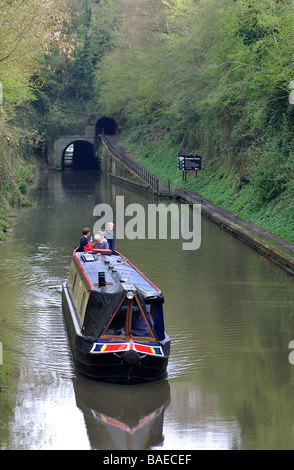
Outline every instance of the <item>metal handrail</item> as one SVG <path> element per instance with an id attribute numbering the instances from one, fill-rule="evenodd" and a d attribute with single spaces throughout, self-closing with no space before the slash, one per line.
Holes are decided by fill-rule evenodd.
<path id="1" fill-rule="evenodd" d="M 132 171 L 150 186 L 158 191 L 159 186 L 159 182 L 158 178 L 151 173 L 132 159 L 127 156 L 117 148 L 112 145 L 104 134 L 102 136 L 102 142 L 106 145 L 113 155 L 121 161 L 127 167 Z"/>

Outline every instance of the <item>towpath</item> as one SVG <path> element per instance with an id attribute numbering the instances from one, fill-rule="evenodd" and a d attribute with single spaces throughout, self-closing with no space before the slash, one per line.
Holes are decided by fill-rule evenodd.
<path id="1" fill-rule="evenodd" d="M 253 224 L 236 216 L 223 208 L 214 206 L 212 202 L 204 198 L 196 192 L 176 190 L 171 193 L 176 197 L 192 204 L 201 204 L 201 210 L 203 215 L 217 224 L 227 231 L 239 238 L 281 266 L 293 275 L 294 273 L 294 245 L 282 239 L 277 237 L 269 231 Z M 120 144 L 118 136 L 115 136 L 107 136 L 113 146 L 117 147 L 120 151 L 125 153 L 130 159 L 135 157 Z M 168 197 L 169 193 L 167 186 L 163 182 L 159 182 L 159 193 Z"/>

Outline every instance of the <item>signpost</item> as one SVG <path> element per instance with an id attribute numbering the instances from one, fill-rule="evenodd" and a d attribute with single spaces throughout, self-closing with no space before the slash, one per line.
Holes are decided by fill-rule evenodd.
<path id="1" fill-rule="evenodd" d="M 183 179 L 186 180 L 186 171 L 192 170 L 195 171 L 195 177 L 197 177 L 197 171 L 201 170 L 201 165 L 202 161 L 201 160 L 201 156 L 191 156 L 179 155 L 178 158 L 178 169 L 183 171 Z"/>

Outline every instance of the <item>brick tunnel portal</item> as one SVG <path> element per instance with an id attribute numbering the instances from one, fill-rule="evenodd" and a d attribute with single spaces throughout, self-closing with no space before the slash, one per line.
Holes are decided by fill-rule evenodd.
<path id="1" fill-rule="evenodd" d="M 99 164 L 98 160 L 95 156 L 95 150 L 93 144 L 84 140 L 77 140 L 72 142 L 64 149 L 62 159 L 62 169 L 64 170 L 69 169 L 78 171 L 85 170 L 99 170 Z"/>
<path id="2" fill-rule="evenodd" d="M 104 116 L 99 119 L 98 120 L 96 124 L 96 137 L 103 129 L 103 133 L 106 135 L 115 135 L 117 132 L 117 125 L 116 121 L 112 118 Z"/>
<path id="3" fill-rule="evenodd" d="M 102 133 L 109 136 L 117 134 L 118 126 L 114 118 L 102 116 L 95 122 L 97 123 L 86 127 L 85 136 L 61 136 L 55 143 L 55 164 L 57 168 L 64 170 L 68 169 L 81 171 L 82 170 L 99 170 L 99 161 L 96 155 L 96 147 L 98 143 L 97 137 Z"/>

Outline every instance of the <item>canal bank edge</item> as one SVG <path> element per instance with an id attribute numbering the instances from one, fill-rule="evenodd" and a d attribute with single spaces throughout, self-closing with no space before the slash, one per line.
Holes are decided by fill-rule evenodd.
<path id="1" fill-rule="evenodd" d="M 201 212 L 203 216 L 243 242 L 274 263 L 290 274 L 294 276 L 294 258 L 287 251 L 294 254 L 294 245 L 276 237 L 271 233 L 249 222 L 240 219 L 222 208 L 213 206 L 212 202 L 203 198 L 197 193 L 190 191 L 181 191 L 175 190 L 171 191 L 165 186 L 164 182 L 159 180 L 159 187 L 157 191 L 148 186 L 146 187 L 143 181 L 138 185 L 138 176 L 127 168 L 128 172 L 123 175 L 115 175 L 114 172 L 102 167 L 102 170 L 110 177 L 116 177 L 117 180 L 124 180 L 125 184 L 128 179 L 130 183 L 134 182 L 131 175 L 136 178 L 137 184 L 137 188 L 144 190 L 152 190 L 158 197 L 178 199 L 193 207 L 193 204 L 201 204 Z M 118 135 L 111 142 L 111 147 L 107 146 L 107 150 L 115 159 L 120 160 L 121 165 L 126 166 L 120 158 L 120 154 L 125 154 L 125 150 L 118 145 Z M 270 240 L 269 244 L 264 240 Z M 116 148 L 120 152 L 115 152 Z"/>
<path id="2" fill-rule="evenodd" d="M 30 198 L 30 192 L 38 185 L 43 174 L 47 174 L 50 170 L 47 163 L 41 158 L 34 154 L 30 155 L 30 160 L 27 161 L 13 153 L 10 154 L 13 155 L 12 161 L 15 166 L 9 173 L 9 178 L 7 178 L 7 183 L 9 186 L 9 190 L 4 188 L 0 195 L 0 246 L 10 237 L 13 232 L 15 223 L 21 211 L 34 205 Z"/>
<path id="3" fill-rule="evenodd" d="M 294 246 L 280 239 L 252 224 L 242 220 L 242 221 L 226 211 L 220 208 L 214 207 L 210 202 L 205 200 L 196 194 L 190 193 L 187 195 L 184 193 L 175 193 L 175 197 L 187 203 L 191 206 L 196 203 L 201 205 L 201 212 L 203 216 L 223 229 L 227 232 L 239 239 L 279 266 L 290 274 L 294 275 L 294 258 L 278 248 L 271 244 L 266 243 L 261 237 L 272 240 L 275 243 L 282 246 L 286 249 L 294 252 Z M 254 235 L 251 231 L 253 231 L 259 235 L 259 237 Z"/>

